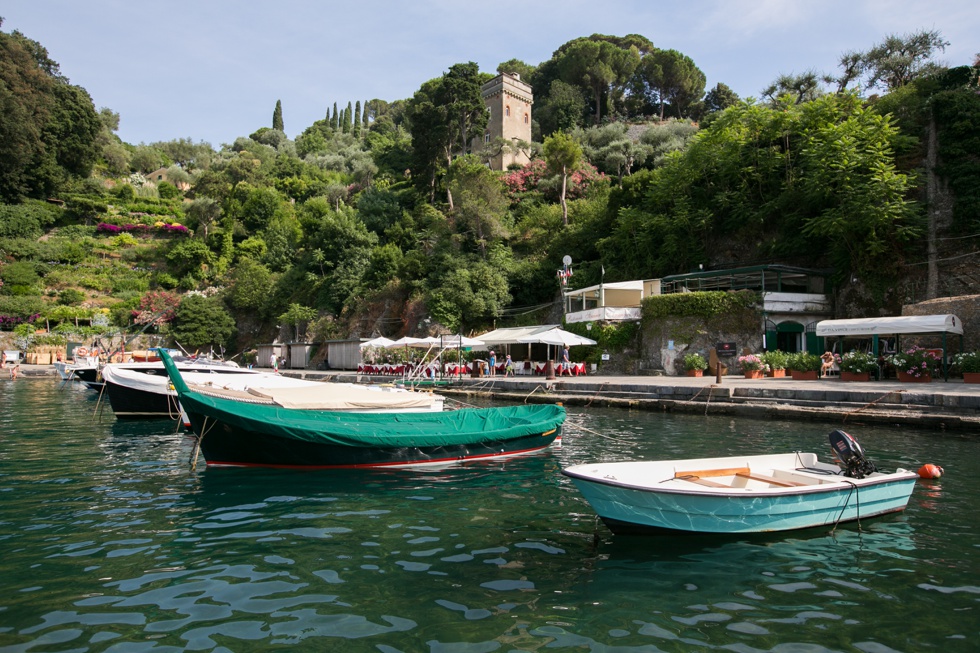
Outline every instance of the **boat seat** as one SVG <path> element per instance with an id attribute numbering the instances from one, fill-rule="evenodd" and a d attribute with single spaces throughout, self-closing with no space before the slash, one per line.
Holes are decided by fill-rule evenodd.
<path id="1" fill-rule="evenodd" d="M 731 488 L 731 485 L 720 483 L 692 475 L 679 475 L 674 477 L 677 480 L 682 480 L 702 485 L 707 487 L 722 488 Z"/>
<path id="2" fill-rule="evenodd" d="M 736 472 L 736 476 L 784 487 L 795 487 L 804 486 L 808 484 L 787 480 L 779 479 L 775 477 L 761 474 L 749 471 L 741 471 Z"/>

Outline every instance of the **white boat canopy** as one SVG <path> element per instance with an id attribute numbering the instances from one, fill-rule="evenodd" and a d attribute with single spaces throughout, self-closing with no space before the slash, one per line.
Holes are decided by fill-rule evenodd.
<path id="1" fill-rule="evenodd" d="M 819 321 L 816 326 L 817 337 L 916 334 L 945 333 L 963 334 L 962 322 L 957 316 L 949 314 L 906 316 L 829 320 Z"/>

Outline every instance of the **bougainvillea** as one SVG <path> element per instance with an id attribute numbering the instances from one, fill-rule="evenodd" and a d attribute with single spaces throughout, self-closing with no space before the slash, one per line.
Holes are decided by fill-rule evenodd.
<path id="1" fill-rule="evenodd" d="M 502 178 L 513 200 L 519 200 L 520 194 L 532 191 L 540 191 L 551 199 L 556 200 L 560 186 L 556 184 L 543 184 L 541 183 L 554 177 L 548 170 L 546 162 L 542 159 L 534 159 L 522 168 L 505 174 Z M 575 199 L 584 197 L 592 185 L 600 181 L 604 181 L 606 177 L 593 166 L 587 162 L 583 162 L 580 169 L 569 175 L 567 194 L 568 199 Z"/>
<path id="2" fill-rule="evenodd" d="M 96 226 L 96 232 L 111 235 L 117 235 L 121 233 L 130 233 L 139 236 L 143 236 L 150 235 L 155 232 L 168 234 L 183 235 L 190 235 L 190 230 L 186 227 L 177 223 L 172 224 L 159 221 L 153 225 L 128 223 L 123 225 L 117 225 L 101 222 Z"/>
<path id="3" fill-rule="evenodd" d="M 159 325 L 163 323 L 173 321 L 176 309 L 179 305 L 181 300 L 180 295 L 162 290 L 160 291 L 150 291 L 143 295 L 140 301 L 139 308 L 132 311 L 132 316 L 135 323 L 140 324 L 151 324 Z"/>

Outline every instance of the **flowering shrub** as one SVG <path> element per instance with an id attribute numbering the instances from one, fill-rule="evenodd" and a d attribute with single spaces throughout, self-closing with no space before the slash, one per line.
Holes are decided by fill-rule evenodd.
<path id="1" fill-rule="evenodd" d="M 846 372 L 859 374 L 864 373 L 869 373 L 877 370 L 877 358 L 872 354 L 853 350 L 844 354 L 840 359 L 839 364 L 841 371 Z"/>
<path id="2" fill-rule="evenodd" d="M 754 354 L 738 356 L 738 361 L 744 371 L 757 370 L 762 370 L 763 363 L 760 357 Z"/>
<path id="3" fill-rule="evenodd" d="M 785 369 L 788 363 L 789 358 L 789 354 L 778 349 L 763 353 L 761 357 L 762 361 L 769 369 L 776 370 Z"/>
<path id="4" fill-rule="evenodd" d="M 549 171 L 546 162 L 542 159 L 534 159 L 522 168 L 505 174 L 502 178 L 512 197 L 516 195 L 530 191 L 539 190 L 550 196 L 557 198 L 557 188 L 551 188 L 546 184 L 542 185 L 542 182 L 554 176 Z M 568 184 L 566 195 L 567 199 L 577 199 L 585 196 L 592 185 L 606 179 L 605 175 L 587 162 L 583 162 L 581 168 L 569 175 Z"/>
<path id="5" fill-rule="evenodd" d="M 958 354 L 954 360 L 954 364 L 961 373 L 980 373 L 980 352 L 968 352 Z"/>
<path id="6" fill-rule="evenodd" d="M 139 224 L 132 224 L 128 223 L 121 226 L 103 222 L 99 223 L 96 228 L 96 232 L 111 235 L 118 235 L 122 233 L 130 233 L 139 236 L 149 235 L 155 230 L 165 233 L 181 235 L 190 235 L 190 230 L 184 226 L 179 224 L 171 224 L 159 221 L 153 225 Z"/>
<path id="7" fill-rule="evenodd" d="M 941 357 L 935 352 L 916 346 L 898 353 L 888 358 L 888 362 L 895 367 L 897 371 L 905 373 L 914 378 L 921 378 L 927 376 L 931 376 L 938 367 Z"/>

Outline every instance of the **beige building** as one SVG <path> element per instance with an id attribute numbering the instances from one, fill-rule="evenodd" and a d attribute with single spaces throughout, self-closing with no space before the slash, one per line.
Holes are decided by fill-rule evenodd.
<path id="1" fill-rule="evenodd" d="M 500 143 L 499 138 L 510 143 L 517 141 L 531 142 L 532 135 L 531 124 L 531 106 L 533 102 L 533 95 L 531 86 L 521 81 L 518 74 L 502 73 L 481 87 L 482 96 L 490 112 L 483 145 L 492 146 Z M 524 165 L 530 161 L 528 149 L 519 147 L 500 147 L 494 149 L 494 155 L 489 158 L 489 166 L 495 170 L 506 170 L 511 164 Z"/>

